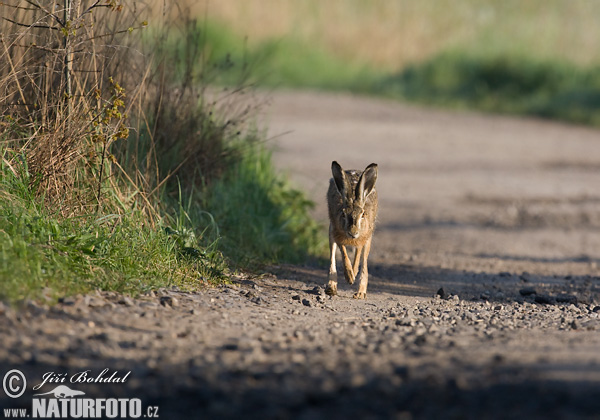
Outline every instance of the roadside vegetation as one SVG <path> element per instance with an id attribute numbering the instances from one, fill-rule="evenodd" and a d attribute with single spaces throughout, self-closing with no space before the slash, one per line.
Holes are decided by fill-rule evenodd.
<path id="1" fill-rule="evenodd" d="M 216 3 L 207 0 L 194 3 L 193 9 L 206 16 L 210 26 L 207 41 L 215 57 L 228 54 L 235 59 L 244 60 L 254 67 L 253 81 L 265 86 L 340 90 L 441 106 L 534 116 L 587 124 L 600 125 L 600 25 L 600 7 L 584 0 L 536 0 L 525 3 L 514 1 L 503 2 L 466 0 L 434 2 L 400 1 L 396 2 L 344 1 L 321 2 L 314 0 L 299 2 L 288 0 L 281 1 L 231 0 Z"/>
<path id="2" fill-rule="evenodd" d="M 209 54 L 201 23 L 191 18 L 184 4 L 161 5 L 87 1 L 73 3 L 66 1 L 51 5 L 17 0 L 0 4 L 0 206 L 0 300 L 15 302 L 43 298 L 52 301 L 66 295 L 100 289 L 136 294 L 154 288 L 170 286 L 193 288 L 225 281 L 234 270 L 251 270 L 269 263 L 302 261 L 323 251 L 323 234 L 308 214 L 312 203 L 275 171 L 263 135 L 253 119 L 258 106 L 245 73 L 224 76 L 241 64 Z"/>

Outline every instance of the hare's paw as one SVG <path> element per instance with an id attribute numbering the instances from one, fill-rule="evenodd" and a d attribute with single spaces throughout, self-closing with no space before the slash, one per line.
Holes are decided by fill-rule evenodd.
<path id="1" fill-rule="evenodd" d="M 362 292 L 358 291 L 360 292 L 356 292 L 353 296 L 354 299 L 366 299 L 366 292 Z"/>
<path id="2" fill-rule="evenodd" d="M 337 283 L 335 283 L 329 282 L 325 290 L 325 293 L 330 296 L 334 296 L 337 295 Z"/>

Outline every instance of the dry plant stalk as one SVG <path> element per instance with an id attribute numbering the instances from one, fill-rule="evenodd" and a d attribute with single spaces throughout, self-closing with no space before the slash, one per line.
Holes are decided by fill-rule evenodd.
<path id="1" fill-rule="evenodd" d="M 110 157 L 110 145 L 115 139 L 127 137 L 123 99 L 126 94 L 114 88 L 120 86 L 110 78 L 127 42 L 118 39 L 134 30 L 131 25 L 124 25 L 125 19 L 135 22 L 136 16 L 114 1 L 82 0 L 55 2 L 23 1 L 16 0 L 0 3 L 0 79 L 0 136 L 15 155 L 25 156 L 31 187 L 46 203 L 66 215 L 88 210 L 94 206 L 99 210 L 102 199 L 100 187 L 111 171 L 107 161 Z M 144 22 L 135 27 L 145 26 Z"/>

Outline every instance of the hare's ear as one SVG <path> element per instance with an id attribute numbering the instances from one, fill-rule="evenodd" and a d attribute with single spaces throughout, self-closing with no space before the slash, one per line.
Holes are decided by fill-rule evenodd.
<path id="1" fill-rule="evenodd" d="M 347 180 L 346 175 L 341 166 L 334 160 L 332 163 L 332 173 L 335 184 L 339 192 L 343 197 L 347 184 Z"/>
<path id="2" fill-rule="evenodd" d="M 357 200 L 363 200 L 367 198 L 374 188 L 377 178 L 378 168 L 377 164 L 373 163 L 366 167 L 359 180 L 356 191 L 356 196 Z"/>

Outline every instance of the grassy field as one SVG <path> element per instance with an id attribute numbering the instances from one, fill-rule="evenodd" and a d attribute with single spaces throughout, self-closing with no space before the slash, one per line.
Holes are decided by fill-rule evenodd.
<path id="1" fill-rule="evenodd" d="M 584 0 L 534 0 L 523 2 L 512 0 L 500 2 L 489 0 L 426 1 L 404 0 L 395 1 L 335 0 L 324 2 L 316 0 L 295 1 L 291 0 L 202 0 L 191 3 L 192 13 L 199 18 L 219 22 L 229 27 L 238 38 L 248 37 L 248 44 L 252 47 L 272 39 L 290 39 L 311 45 L 317 45 L 330 55 L 344 61 L 362 64 L 392 72 L 400 71 L 407 65 L 426 61 L 448 50 L 465 50 L 477 54 L 526 56 L 535 61 L 566 61 L 583 66 L 600 64 L 600 5 Z"/>
<path id="2" fill-rule="evenodd" d="M 251 72 L 255 82 L 263 85 L 301 87 L 347 91 L 444 106 L 479 109 L 492 112 L 523 114 L 589 124 L 600 124 L 600 87 L 598 81 L 600 58 L 600 6 L 592 2 L 559 0 L 522 2 L 512 1 L 503 2 L 464 0 L 449 2 L 418 1 L 371 2 L 363 0 L 303 1 L 261 1 L 226 0 L 218 2 L 204 1 L 194 3 L 192 9 L 202 22 L 210 53 L 217 57 L 228 56 L 240 71 Z"/>

